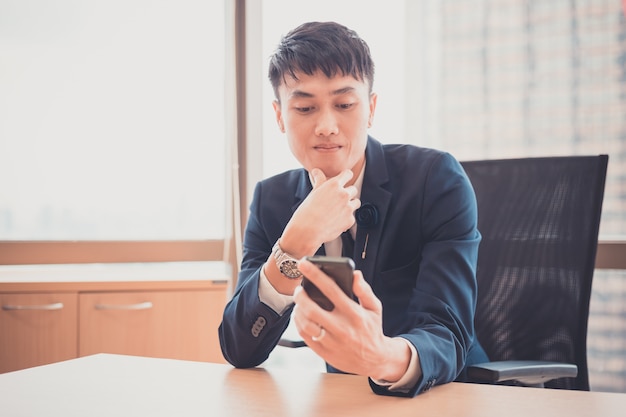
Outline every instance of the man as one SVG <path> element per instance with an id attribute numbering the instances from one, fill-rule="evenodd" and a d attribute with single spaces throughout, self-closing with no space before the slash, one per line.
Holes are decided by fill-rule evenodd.
<path id="1" fill-rule="evenodd" d="M 477 294 L 475 272 L 480 235 L 477 230 L 477 208 L 472 188 L 459 163 L 447 153 L 408 145 L 383 145 L 367 134 L 373 120 L 378 96 L 372 92 L 374 67 L 367 44 L 348 28 L 332 22 L 309 22 L 298 27 L 284 37 L 270 61 L 269 75 L 276 97 L 274 108 L 279 129 L 286 134 L 290 149 L 304 169 L 292 170 L 260 182 L 256 187 L 244 239 L 244 254 L 236 290 L 225 309 L 219 335 L 224 357 L 236 367 L 254 367 L 265 361 L 287 327 L 292 311 L 297 330 L 309 347 L 326 361 L 328 370 L 369 376 L 373 392 L 388 395 L 413 396 L 437 384 L 458 379 L 467 363 L 487 360 L 474 338 L 473 322 Z M 341 256 L 343 231 L 349 231 L 355 243 L 351 255 L 358 269 L 354 274 L 354 300 L 345 295 L 333 281 L 303 257 L 316 254 Z M 301 288 L 302 273 L 334 303 L 333 311 L 322 310 Z"/>

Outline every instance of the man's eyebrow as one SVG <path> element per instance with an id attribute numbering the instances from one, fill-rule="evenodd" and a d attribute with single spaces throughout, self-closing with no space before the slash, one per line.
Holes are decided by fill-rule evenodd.
<path id="1" fill-rule="evenodd" d="M 290 95 L 290 98 L 310 98 L 314 97 L 314 95 L 305 91 L 295 89 Z M 341 95 L 353 92 L 356 88 L 349 86 L 332 91 L 330 94 L 334 96 Z"/>
<path id="2" fill-rule="evenodd" d="M 349 93 L 354 91 L 355 89 L 354 87 L 348 86 L 347 87 L 341 88 L 332 92 L 332 95 L 340 95 Z"/>
<path id="3" fill-rule="evenodd" d="M 300 90 L 295 90 L 291 92 L 290 97 L 291 98 L 310 98 L 314 97 L 314 95 L 310 93 Z"/>

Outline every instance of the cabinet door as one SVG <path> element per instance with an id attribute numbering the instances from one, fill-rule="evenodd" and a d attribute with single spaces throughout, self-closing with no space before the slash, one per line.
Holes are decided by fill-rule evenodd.
<path id="1" fill-rule="evenodd" d="M 38 293 L 36 294 L 0 294 L 0 372 L 6 372 L 71 359 L 77 357 L 77 293 Z"/>
<path id="2" fill-rule="evenodd" d="M 217 329 L 221 320 L 222 311 L 226 301 L 226 291 L 198 291 L 132 292 L 106 293 L 81 293 L 80 298 L 79 343 L 79 355 L 83 356 L 98 353 L 111 353 L 214 362 L 224 362 L 219 345 Z"/>

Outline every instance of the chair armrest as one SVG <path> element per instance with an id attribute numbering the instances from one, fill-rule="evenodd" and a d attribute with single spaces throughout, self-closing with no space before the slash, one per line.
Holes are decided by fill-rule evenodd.
<path id="1" fill-rule="evenodd" d="M 294 348 L 307 347 L 306 343 L 302 340 L 294 340 L 286 338 L 281 338 L 278 343 L 278 346 L 281 346 L 290 348 Z"/>
<path id="2" fill-rule="evenodd" d="M 517 381 L 523 385 L 534 386 L 543 386 L 543 383 L 554 379 L 568 377 L 576 377 L 578 372 L 576 365 L 549 361 L 496 361 L 473 365 L 468 367 L 468 377 L 470 381 L 475 382 L 498 383 L 498 382 Z"/>

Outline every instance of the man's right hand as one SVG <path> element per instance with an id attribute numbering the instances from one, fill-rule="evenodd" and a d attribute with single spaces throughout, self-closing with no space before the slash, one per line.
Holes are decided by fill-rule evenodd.
<path id="1" fill-rule="evenodd" d="M 311 192 L 295 212 L 283 232 L 281 239 L 281 247 L 293 256 L 300 258 L 304 256 L 313 255 L 322 244 L 333 240 L 355 223 L 354 212 L 360 207 L 361 203 L 357 196 L 357 190 L 354 185 L 346 186 L 353 176 L 352 170 L 346 169 L 335 177 L 327 178 L 321 170 L 316 168 L 310 172 L 313 184 L 313 188 Z"/>

